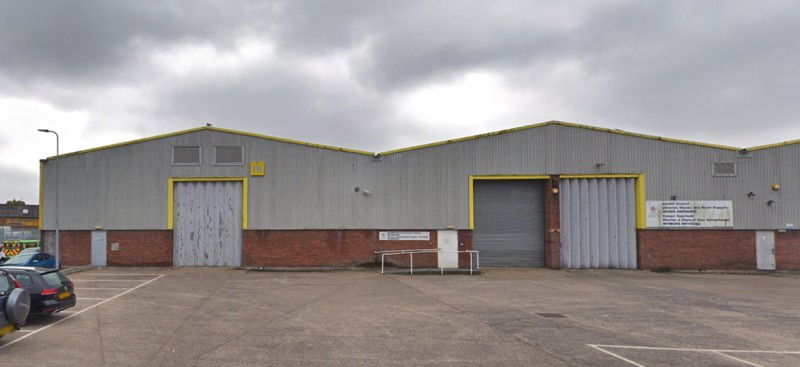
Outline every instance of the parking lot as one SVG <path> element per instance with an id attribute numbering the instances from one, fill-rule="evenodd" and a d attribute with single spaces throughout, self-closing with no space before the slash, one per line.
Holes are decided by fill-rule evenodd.
<path id="1" fill-rule="evenodd" d="M 382 275 L 373 270 L 322 272 L 259 272 L 213 268 L 109 268 L 84 271 L 68 275 L 75 282 L 78 306 L 55 316 L 30 320 L 22 330 L 0 338 L 0 359 L 3 365 L 158 366 L 393 366 L 397 365 L 520 366 L 800 366 L 800 274 L 763 275 L 663 273 L 606 270 L 556 271 L 540 269 L 484 270 L 483 275 Z"/>

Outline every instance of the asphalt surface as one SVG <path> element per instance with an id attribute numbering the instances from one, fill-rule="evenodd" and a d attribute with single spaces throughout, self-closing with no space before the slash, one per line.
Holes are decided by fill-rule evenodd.
<path id="1" fill-rule="evenodd" d="M 800 274 L 765 275 L 654 273 L 641 271 L 517 269 L 513 270 L 485 269 L 482 275 L 382 275 L 373 270 L 324 272 L 249 272 L 242 270 L 203 268 L 114 268 L 83 271 L 68 275 L 77 284 L 78 306 L 65 313 L 31 320 L 22 330 L 0 338 L 0 366 L 537 366 L 800 366 Z"/>

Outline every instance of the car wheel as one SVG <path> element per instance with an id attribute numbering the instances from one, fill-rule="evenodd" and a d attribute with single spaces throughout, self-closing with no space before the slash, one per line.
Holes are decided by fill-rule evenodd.
<path id="1" fill-rule="evenodd" d="M 6 316 L 11 323 L 18 327 L 25 325 L 25 322 L 30 310 L 31 302 L 29 293 L 25 289 L 17 288 L 12 291 L 8 297 L 5 309 Z"/>

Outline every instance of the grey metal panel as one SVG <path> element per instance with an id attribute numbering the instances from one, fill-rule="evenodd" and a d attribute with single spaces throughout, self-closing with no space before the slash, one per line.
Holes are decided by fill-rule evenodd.
<path id="1" fill-rule="evenodd" d="M 635 185 L 633 179 L 566 179 L 561 181 L 561 194 L 560 198 L 561 214 L 561 255 L 563 268 L 636 268 L 635 197 Z"/>
<path id="2" fill-rule="evenodd" d="M 541 267 L 545 266 L 544 253 L 544 237 L 543 182 L 531 180 L 479 180 L 474 183 L 475 225 L 473 238 L 474 248 L 480 252 L 480 263 L 482 267 Z"/>
<path id="3" fill-rule="evenodd" d="M 451 225 L 459 229 L 469 228 L 469 175 L 509 175 L 645 173 L 647 200 L 669 200 L 673 195 L 682 200 L 732 200 L 737 229 L 783 229 L 787 223 L 800 224 L 800 189 L 800 143 L 742 153 L 732 150 L 664 141 L 561 125 L 549 125 L 386 155 L 380 161 L 365 155 L 318 148 L 252 136 L 216 131 L 199 131 L 61 158 L 61 229 L 90 229 L 100 225 L 105 229 L 167 229 L 167 180 L 171 177 L 248 177 L 250 161 L 265 161 L 266 173 L 264 177 L 249 177 L 249 223 L 251 229 L 389 229 L 442 228 Z M 44 164 L 44 229 L 54 229 L 54 208 L 55 159 Z M 214 146 L 231 146 L 244 145 L 245 164 L 240 166 L 214 166 Z M 172 166 L 173 145 L 184 146 L 202 146 L 202 166 Z M 712 162 L 736 162 L 737 177 L 713 177 Z M 369 189 L 370 195 L 353 192 L 355 187 Z M 772 183 L 779 183 L 784 188 L 775 192 L 769 188 Z M 766 206 L 767 200 L 775 200 L 778 205 Z"/>
<path id="4" fill-rule="evenodd" d="M 173 248 L 173 261 L 175 266 L 241 266 L 242 260 L 242 186 L 240 182 L 224 181 L 202 181 L 198 182 L 177 182 L 175 186 L 175 220 Z"/>

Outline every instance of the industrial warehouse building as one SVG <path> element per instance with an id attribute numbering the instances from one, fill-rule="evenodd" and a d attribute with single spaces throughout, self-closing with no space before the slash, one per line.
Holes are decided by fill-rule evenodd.
<path id="1" fill-rule="evenodd" d="M 793 229 L 800 224 L 800 141 L 744 149 L 670 139 L 561 122 L 549 122 L 382 153 L 364 152 L 212 127 L 203 127 L 54 157 L 41 161 L 41 226 L 46 247 L 54 247 L 56 177 L 60 177 L 60 253 L 64 265 L 131 266 L 329 267 L 373 266 L 379 259 L 375 251 L 440 248 L 447 252 L 479 250 L 481 267 L 788 270 L 800 270 L 800 235 Z M 415 266 L 469 267 L 469 255 L 462 253 L 455 257 L 432 254 L 415 258 Z M 405 257 L 394 257 L 393 263 L 404 266 Z"/>

